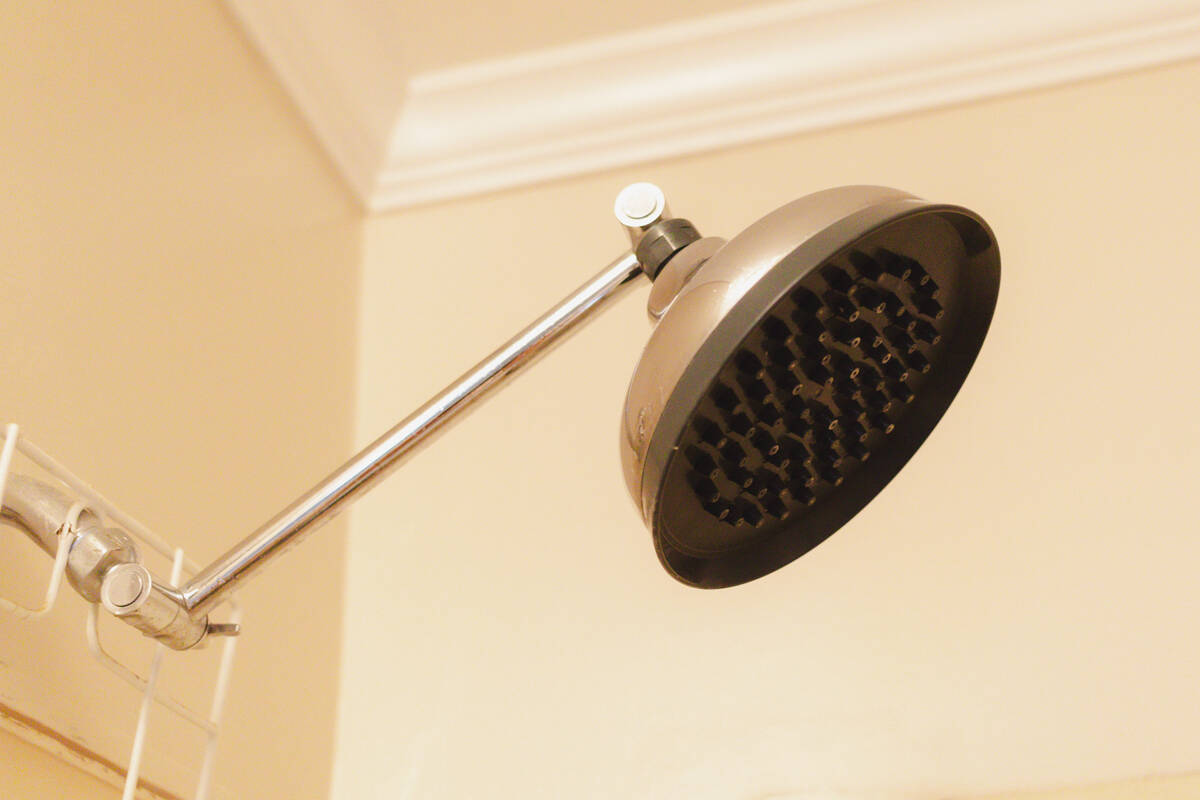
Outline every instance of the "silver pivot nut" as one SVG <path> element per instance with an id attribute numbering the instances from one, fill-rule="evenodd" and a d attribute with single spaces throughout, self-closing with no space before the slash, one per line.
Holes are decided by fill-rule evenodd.
<path id="1" fill-rule="evenodd" d="M 672 217 L 667 207 L 665 196 L 659 187 L 651 183 L 639 182 L 627 186 L 618 194 L 614 206 L 614 214 L 628 232 L 634 253 L 646 274 L 651 280 L 655 280 L 666 264 L 677 252 L 701 238 L 695 227 L 686 219 Z"/>
<path id="2" fill-rule="evenodd" d="M 619 192 L 614 204 L 614 213 L 618 220 L 627 229 L 633 249 L 637 247 L 647 228 L 670 216 L 663 191 L 656 185 L 646 182 L 638 182 L 627 186 Z"/>
<path id="3" fill-rule="evenodd" d="M 153 585 L 152 578 L 148 570 L 139 563 L 126 563 L 112 567 L 105 575 L 100 592 L 102 605 L 114 615 L 122 616 L 140 608 L 149 596 Z"/>

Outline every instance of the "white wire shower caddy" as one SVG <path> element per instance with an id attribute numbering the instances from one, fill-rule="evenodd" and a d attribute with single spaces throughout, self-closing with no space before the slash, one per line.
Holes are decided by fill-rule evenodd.
<path id="1" fill-rule="evenodd" d="M 203 756 L 194 794 L 195 800 L 209 800 L 222 713 L 234 660 L 237 636 L 226 636 L 214 682 L 209 714 L 199 713 L 157 687 L 166 646 L 157 642 L 145 677 L 111 655 L 104 647 L 99 634 L 99 603 L 90 603 L 85 619 L 85 636 L 89 651 L 96 661 L 140 694 L 140 708 L 129 755 L 122 800 L 133 800 L 138 787 L 143 754 L 147 745 L 150 708 L 156 703 L 203 732 L 205 736 Z M 3 498 L 14 456 L 19 453 L 57 480 L 73 493 L 75 500 L 58 535 L 57 550 L 40 607 L 29 608 L 0 595 L 0 609 L 21 619 L 35 621 L 48 615 L 56 605 L 79 515 L 85 510 L 98 514 L 121 526 L 135 539 L 172 562 L 171 586 L 179 586 L 185 575 L 195 575 L 201 567 L 175 547 L 109 501 L 68 469 L 20 434 L 19 425 L 9 423 L 2 432 L 3 445 L 0 449 L 0 503 Z M 229 623 L 240 626 L 241 607 L 232 593 L 221 601 L 229 607 Z"/>

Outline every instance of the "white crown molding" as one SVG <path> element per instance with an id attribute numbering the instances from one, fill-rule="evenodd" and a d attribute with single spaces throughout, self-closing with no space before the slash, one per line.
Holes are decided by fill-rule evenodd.
<path id="1" fill-rule="evenodd" d="M 431 73 L 404 76 L 396 55 L 379 46 L 380 30 L 361 21 L 371 14 L 358 7 L 358 30 L 370 30 L 375 50 L 345 34 L 337 47 L 314 47 L 317 38 L 329 38 L 330 21 L 303 25 L 307 3 L 280 5 L 281 0 L 229 0 L 367 207 L 379 211 L 499 189 L 1115 73 L 1200 56 L 1200 0 L 807 0 L 751 8 Z"/>

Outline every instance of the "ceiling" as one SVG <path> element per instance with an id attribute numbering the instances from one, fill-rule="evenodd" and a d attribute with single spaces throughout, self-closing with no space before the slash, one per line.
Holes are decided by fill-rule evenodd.
<path id="1" fill-rule="evenodd" d="M 541 0 L 478 3 L 473 0 L 415 3 L 352 0 L 332 5 L 309 0 L 227 0 L 365 206 L 381 211 L 672 157 L 1200 56 L 1200 4 L 1194 0 L 1065 0 L 1051 4 L 1036 0 L 799 0 L 780 3 L 672 0 L 643 7 L 626 0 L 598 3 L 551 3 Z"/>

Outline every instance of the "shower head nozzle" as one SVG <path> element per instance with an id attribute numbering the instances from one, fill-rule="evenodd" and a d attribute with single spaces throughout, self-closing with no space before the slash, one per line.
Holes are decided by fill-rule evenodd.
<path id="1" fill-rule="evenodd" d="M 802 556 L 842 526 L 882 490 L 924 441 L 960 388 L 986 336 L 999 288 L 999 256 L 994 236 L 980 217 L 961 207 L 931 203 L 891 188 L 852 186 L 812 194 L 774 211 L 728 242 L 700 238 L 691 224 L 665 215 L 635 237 L 638 257 L 652 259 L 650 313 L 657 323 L 629 387 L 621 430 L 622 461 L 628 487 L 652 532 L 659 558 L 671 574 L 687 584 L 712 589 L 756 579 Z"/>

